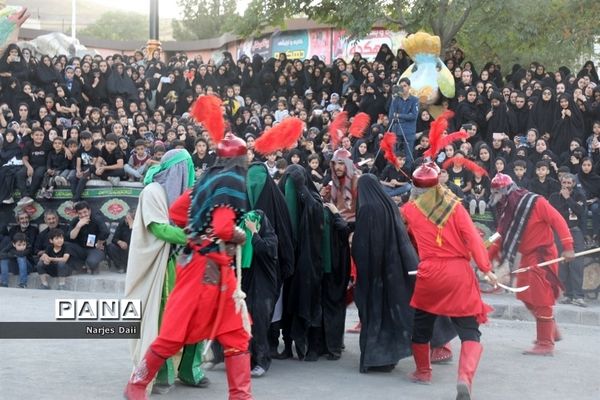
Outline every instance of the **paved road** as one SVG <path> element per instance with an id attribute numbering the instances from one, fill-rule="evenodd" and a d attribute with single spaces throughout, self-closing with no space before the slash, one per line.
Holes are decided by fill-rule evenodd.
<path id="1" fill-rule="evenodd" d="M 600 382 L 598 374 L 600 327 L 563 324 L 562 329 L 565 339 L 558 344 L 556 356 L 552 358 L 527 357 L 520 354 L 521 350 L 531 345 L 534 333 L 534 324 L 527 322 L 494 320 L 482 328 L 485 351 L 475 382 L 474 397 L 481 400 L 537 399 L 596 400 L 600 398 Z M 0 340 L 0 399 L 21 400 L 37 399 L 68 400 L 119 399 L 131 369 L 128 357 L 128 344 L 126 340 Z M 340 361 L 334 362 L 323 359 L 315 363 L 292 361 L 274 361 L 271 369 L 266 376 L 253 382 L 255 399 L 260 400 L 303 399 L 368 399 L 395 400 L 400 399 L 453 400 L 455 396 L 456 362 L 449 365 L 434 366 L 434 383 L 430 386 L 415 385 L 406 380 L 405 375 L 414 367 L 411 359 L 402 360 L 392 373 L 358 374 L 358 335 L 346 335 L 346 351 Z M 97 294 L 14 289 L 0 290 L 0 321 L 41 321 L 54 319 L 54 297 L 95 298 Z M 168 400 L 181 399 L 226 399 L 226 381 L 222 365 L 207 374 L 213 383 L 208 389 L 193 389 L 179 386 L 169 394 L 151 398 Z M 346 325 L 352 326 L 357 321 L 356 310 L 350 310 Z M 454 348 L 458 351 L 458 343 L 454 342 Z"/>

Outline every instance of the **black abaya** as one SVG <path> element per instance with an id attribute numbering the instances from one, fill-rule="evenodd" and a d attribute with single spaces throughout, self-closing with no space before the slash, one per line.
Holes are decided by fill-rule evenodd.
<path id="1" fill-rule="evenodd" d="M 357 269 L 357 281 L 354 296 L 362 326 L 360 337 L 360 372 L 366 372 L 371 367 L 380 367 L 393 366 L 401 359 L 411 354 L 411 337 L 413 313 L 409 306 L 414 283 L 407 273 L 416 269 L 418 264 L 417 253 L 412 245 L 396 205 L 384 191 L 376 177 L 370 174 L 365 174 L 358 179 L 358 197 L 356 227 L 353 242 L 352 253 Z"/>

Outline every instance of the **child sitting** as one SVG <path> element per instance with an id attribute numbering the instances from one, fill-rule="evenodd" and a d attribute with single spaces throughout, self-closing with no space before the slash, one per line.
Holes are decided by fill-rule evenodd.
<path id="1" fill-rule="evenodd" d="M 484 215 L 487 207 L 487 202 L 489 198 L 490 190 L 491 183 L 489 178 L 482 174 L 477 172 L 473 172 L 473 178 L 471 182 L 472 187 L 471 191 L 471 195 L 469 197 L 469 211 L 471 215 L 474 215 L 477 209 L 478 209 L 480 215 Z M 480 165 L 482 168 L 484 167 Z"/>
<path id="2" fill-rule="evenodd" d="M 16 232 L 12 238 L 11 242 L 8 246 L 0 250 L 0 287 L 8 287 L 8 279 L 9 269 L 11 265 L 17 264 L 19 273 L 19 288 L 26 288 L 28 279 L 28 268 L 29 264 L 28 257 L 31 252 L 31 246 L 27 245 L 27 235 L 21 232 Z"/>
<path id="3" fill-rule="evenodd" d="M 92 136 L 90 132 L 85 131 L 80 134 L 81 147 L 76 154 L 76 174 L 72 178 L 71 182 L 73 197 L 72 201 L 76 202 L 81 200 L 81 196 L 85 188 L 87 181 L 91 179 L 95 170 L 95 164 L 100 152 L 92 144 Z"/>
<path id="4" fill-rule="evenodd" d="M 58 290 L 65 290 L 65 278 L 68 274 L 67 262 L 69 261 L 70 255 L 66 250 L 64 244 L 64 232 L 60 229 L 56 228 L 50 230 L 48 234 L 49 243 L 41 257 L 37 265 L 37 271 L 40 276 L 41 284 L 40 289 L 51 289 L 48 280 L 49 276 L 55 277 L 58 276 Z"/>
<path id="5" fill-rule="evenodd" d="M 145 172 L 146 172 L 148 166 L 148 162 L 151 158 L 146 149 L 146 143 L 144 139 L 137 139 L 134 144 L 135 144 L 135 149 L 133 153 L 130 157 L 128 163 L 124 165 L 124 169 L 125 173 L 129 176 L 131 181 L 141 181 Z"/>
<path id="6" fill-rule="evenodd" d="M 64 148 L 64 139 L 61 137 L 56 137 L 52 143 L 53 150 L 49 153 L 47 161 L 47 169 L 42 182 L 41 192 L 43 197 L 48 199 L 52 198 L 55 185 L 66 186 L 69 184 L 67 179 L 70 173 L 69 165 L 70 161 L 67 157 Z"/>
<path id="7" fill-rule="evenodd" d="M 391 197 L 400 196 L 410 191 L 412 187 L 409 182 L 410 172 L 404 169 L 404 166 L 406 161 L 406 157 L 404 153 L 399 153 L 396 157 L 397 161 L 397 165 L 387 165 L 382 172 L 380 181 L 385 192 Z"/>
<path id="8" fill-rule="evenodd" d="M 102 179 L 106 179 L 110 181 L 112 185 L 116 185 L 120 182 L 120 178 L 124 175 L 124 156 L 118 147 L 118 137 L 114 134 L 108 134 L 105 140 L 105 144 L 101 151 L 99 156 L 96 161 L 96 169 L 95 174 Z"/>

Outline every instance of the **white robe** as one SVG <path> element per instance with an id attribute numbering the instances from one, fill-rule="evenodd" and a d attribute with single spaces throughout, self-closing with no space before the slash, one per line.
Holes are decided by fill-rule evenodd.
<path id="1" fill-rule="evenodd" d="M 137 366 L 154 340 L 158 336 L 159 326 L 160 304 L 171 245 L 153 235 L 148 229 L 149 223 L 169 223 L 168 206 L 166 193 L 160 184 L 153 182 L 146 186 L 140 194 L 139 201 L 133 225 L 130 246 L 125 288 L 125 298 L 134 299 L 140 299 L 142 304 L 142 316 L 140 334 L 140 339 L 132 339 L 130 348 L 133 364 Z"/>

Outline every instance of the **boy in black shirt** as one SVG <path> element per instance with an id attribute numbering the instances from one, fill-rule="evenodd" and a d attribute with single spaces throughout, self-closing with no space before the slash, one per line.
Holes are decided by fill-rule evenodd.
<path id="1" fill-rule="evenodd" d="M 118 137 L 114 134 L 107 134 L 104 145 L 96 162 L 96 170 L 95 174 L 102 179 L 109 180 L 111 184 L 116 185 L 120 182 L 120 178 L 125 175 L 124 166 L 124 156 L 118 146 Z"/>
<path id="2" fill-rule="evenodd" d="M 397 161 L 397 165 L 392 165 L 390 164 L 385 167 L 382 173 L 380 182 L 385 192 L 391 197 L 401 196 L 411 190 L 411 186 L 409 182 L 410 172 L 404 169 L 404 166 L 406 161 L 406 157 L 404 153 L 399 153 L 396 157 Z"/>
<path id="3" fill-rule="evenodd" d="M 46 248 L 45 252 L 41 256 L 37 266 L 37 271 L 40 276 L 41 284 L 40 289 L 50 289 L 48 281 L 49 276 L 58 277 L 58 290 L 65 290 L 65 278 L 68 274 L 67 263 L 70 257 L 70 254 L 66 252 L 64 244 L 64 232 L 60 229 L 51 229 L 48 234 L 49 243 Z"/>
<path id="4" fill-rule="evenodd" d="M 73 202 L 79 201 L 87 182 L 95 171 L 95 166 L 96 160 L 100 155 L 98 150 L 92 146 L 92 137 L 90 132 L 84 130 L 80 136 L 81 148 L 77 151 L 76 158 L 76 174 L 71 180 L 71 185 L 73 196 Z"/>
<path id="5" fill-rule="evenodd" d="M 0 249 L 0 287 L 8 287 L 8 275 L 11 263 L 15 261 L 18 267 L 19 275 L 19 288 L 27 288 L 28 272 L 29 263 L 28 258 L 31 253 L 31 248 L 28 244 L 26 234 L 19 232 L 14 235 L 9 246 L 3 249 Z"/>
<path id="6" fill-rule="evenodd" d="M 549 176 L 550 170 L 550 166 L 548 161 L 543 160 L 536 163 L 536 178 L 532 179 L 529 185 L 529 190 L 544 197 L 544 198 L 549 199 L 550 195 L 554 193 L 559 191 L 561 187 L 559 182 Z"/>
<path id="7" fill-rule="evenodd" d="M 464 168 L 461 164 L 457 163 L 453 163 L 452 168 L 448 168 L 449 181 L 453 182 L 456 186 L 460 187 L 461 191 L 466 195 L 470 194 L 472 186 L 473 174 L 468 170 Z M 464 157 L 461 151 L 457 151 L 454 157 Z"/>
<path id="8" fill-rule="evenodd" d="M 56 137 L 52 143 L 53 151 L 49 152 L 47 163 L 47 168 L 42 185 L 42 196 L 48 199 L 52 197 L 53 192 L 55 185 L 59 185 L 63 186 L 67 185 L 67 178 L 69 174 L 69 161 L 66 156 L 64 148 L 64 139 L 61 137 Z"/>
<path id="9" fill-rule="evenodd" d="M 526 175 L 527 171 L 527 163 L 523 160 L 515 160 L 513 167 L 513 181 L 517 186 L 521 188 L 528 189 L 529 181 Z"/>
<path id="10" fill-rule="evenodd" d="M 32 142 L 25 145 L 22 159 L 24 167 L 16 174 L 17 186 L 21 193 L 22 199 L 18 202 L 18 206 L 24 206 L 33 203 L 32 195 L 33 197 L 40 187 L 46 170 L 47 160 L 50 150 L 50 144 L 44 140 L 44 133 L 42 128 L 35 128 L 31 134 Z M 31 183 L 27 185 L 28 178 L 31 178 Z"/>

